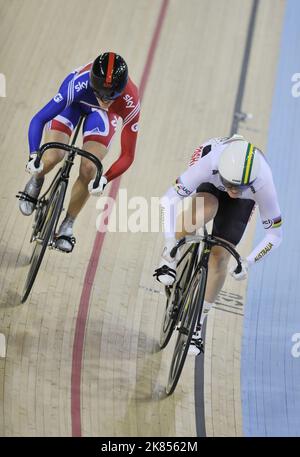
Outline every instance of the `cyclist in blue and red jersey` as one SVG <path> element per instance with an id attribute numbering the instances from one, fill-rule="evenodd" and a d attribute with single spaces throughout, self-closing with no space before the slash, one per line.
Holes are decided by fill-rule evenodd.
<path id="1" fill-rule="evenodd" d="M 75 70 L 66 77 L 60 87 L 58 93 L 32 118 L 29 129 L 29 137 L 30 157 L 25 169 L 33 175 L 23 191 L 36 200 L 40 192 L 44 181 L 44 176 L 59 162 L 64 158 L 65 152 L 58 149 L 52 149 L 45 152 L 40 167 L 35 169 L 34 162 L 41 143 L 43 130 L 45 134 L 45 142 L 54 142 L 69 143 L 70 137 L 82 114 L 86 115 L 83 126 L 83 149 L 93 154 L 102 161 L 106 154 L 116 130 L 118 119 L 122 118 L 123 124 L 121 136 L 121 155 L 103 175 L 97 188 L 93 190 L 93 184 L 96 170 L 94 164 L 82 157 L 80 167 L 79 175 L 72 189 L 71 197 L 66 216 L 58 230 L 57 247 L 66 252 L 70 252 L 73 248 L 74 243 L 73 230 L 73 223 L 88 198 L 89 194 L 101 195 L 107 183 L 123 173 L 129 168 L 134 159 L 140 109 L 139 90 L 129 77 L 127 64 L 121 56 L 112 52 L 105 52 L 99 56 L 92 62 Z M 25 215 L 31 215 L 35 207 L 34 203 L 21 199 L 19 204 L 21 212 Z"/>

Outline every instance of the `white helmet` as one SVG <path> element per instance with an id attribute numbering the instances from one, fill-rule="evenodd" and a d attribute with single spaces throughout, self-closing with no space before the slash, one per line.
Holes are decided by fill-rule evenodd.
<path id="1" fill-rule="evenodd" d="M 225 142 L 229 144 L 227 145 L 220 155 L 218 169 L 221 179 L 225 186 L 228 185 L 240 187 L 252 185 L 251 184 L 257 177 L 260 166 L 260 160 L 259 153 L 253 144 L 249 143 L 242 137 L 235 135 Z"/>

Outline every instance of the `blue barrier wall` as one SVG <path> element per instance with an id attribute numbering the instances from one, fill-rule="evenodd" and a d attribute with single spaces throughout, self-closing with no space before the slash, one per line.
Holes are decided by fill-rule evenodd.
<path id="1" fill-rule="evenodd" d="M 280 51 L 269 131 L 267 153 L 273 172 L 283 216 L 284 241 L 280 247 L 252 269 L 249 280 L 245 311 L 242 351 L 241 380 L 244 436 L 300 436 L 300 270 L 300 85 L 291 78 L 298 72 L 300 82 L 300 0 L 287 0 L 282 34 Z M 262 238 L 264 234 L 259 222 L 255 242 Z"/>

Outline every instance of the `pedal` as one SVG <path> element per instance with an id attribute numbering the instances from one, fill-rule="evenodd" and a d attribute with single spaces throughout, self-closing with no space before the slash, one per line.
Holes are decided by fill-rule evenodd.
<path id="1" fill-rule="evenodd" d="M 176 316 L 177 318 L 178 310 L 178 306 L 174 306 L 171 312 L 170 311 L 170 316 L 173 320 Z"/>
<path id="2" fill-rule="evenodd" d="M 36 241 L 38 244 L 42 244 L 43 243 L 43 239 L 36 237 L 38 236 L 33 236 L 31 240 L 31 242 L 32 242 Z"/>
<path id="3" fill-rule="evenodd" d="M 204 343 L 202 339 L 202 338 L 198 339 L 194 339 L 193 342 L 193 343 L 200 352 L 204 354 Z"/>
<path id="4" fill-rule="evenodd" d="M 185 335 L 188 335 L 189 333 L 188 329 L 184 327 L 177 327 L 178 332 Z"/>
<path id="5" fill-rule="evenodd" d="M 56 241 L 53 240 L 49 241 L 48 245 L 48 249 L 51 250 L 58 250 L 60 249 L 56 248 L 55 242 Z"/>
<path id="6" fill-rule="evenodd" d="M 37 204 L 38 200 L 39 199 L 31 197 L 28 193 L 21 191 L 20 190 L 16 196 L 16 198 L 21 199 L 19 200 L 24 200 L 34 204 L 35 205 Z"/>
<path id="7" fill-rule="evenodd" d="M 76 243 L 76 238 L 74 237 L 68 237 L 63 235 L 59 236 L 56 235 L 51 243 L 51 249 L 55 249 L 56 250 L 67 254 L 72 252 Z M 70 251 L 66 251 L 57 247 L 56 244 L 57 240 L 59 240 L 60 239 L 64 239 L 70 242 L 72 246 L 71 250 Z"/>

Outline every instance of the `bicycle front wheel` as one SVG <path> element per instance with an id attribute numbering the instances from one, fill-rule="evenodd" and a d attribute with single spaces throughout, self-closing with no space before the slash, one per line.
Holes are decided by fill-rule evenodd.
<path id="1" fill-rule="evenodd" d="M 167 345 L 172 335 L 176 322 L 179 311 L 179 307 L 180 301 L 179 297 L 180 291 L 178 285 L 174 284 L 172 289 L 170 291 L 166 303 L 164 314 L 161 325 L 160 333 L 160 337 L 159 341 L 160 349 L 164 349 Z"/>
<path id="2" fill-rule="evenodd" d="M 67 184 L 63 181 L 58 184 L 57 187 L 50 196 L 46 211 L 45 212 L 44 221 L 39 235 L 37 241 L 36 239 L 32 254 L 29 269 L 25 283 L 21 300 L 23 304 L 27 299 L 35 280 L 44 255 L 49 242 L 57 223 L 62 210 L 63 203 Z"/>
<path id="3" fill-rule="evenodd" d="M 196 270 L 192 279 L 189 289 L 186 294 L 183 301 L 183 310 L 180 324 L 178 328 L 178 335 L 176 341 L 170 368 L 168 381 L 166 389 L 167 396 L 173 393 L 177 385 L 185 362 L 189 347 L 197 320 L 202 310 L 205 292 L 207 276 L 207 269 L 201 266 L 198 270 Z"/>
<path id="4" fill-rule="evenodd" d="M 180 314 L 182 299 L 182 295 L 192 274 L 192 272 L 198 252 L 199 244 L 196 245 L 187 249 L 180 260 L 177 267 L 177 274 L 178 280 L 169 291 L 169 295 L 167 299 L 164 314 L 161 325 L 159 345 L 161 349 L 166 347 L 172 335 Z"/>

